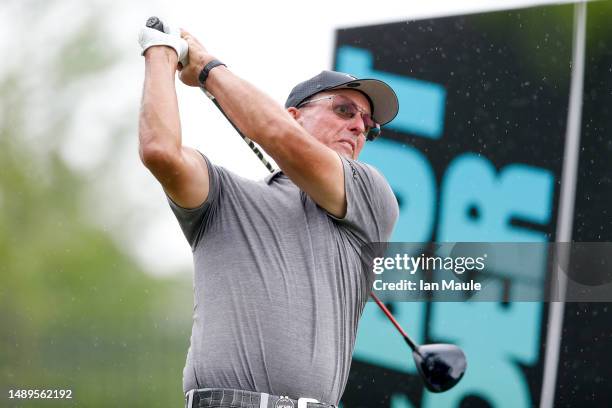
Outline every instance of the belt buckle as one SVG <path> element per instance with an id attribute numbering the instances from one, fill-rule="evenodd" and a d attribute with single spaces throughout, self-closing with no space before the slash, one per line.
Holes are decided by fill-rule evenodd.
<path id="1" fill-rule="evenodd" d="M 280 395 L 274 405 L 274 408 L 295 408 L 293 401 L 287 396 Z"/>
<path id="2" fill-rule="evenodd" d="M 311 398 L 299 398 L 298 400 L 298 404 L 297 408 L 307 408 L 307 404 L 311 402 L 315 403 L 319 403 L 319 401 L 315 399 Z"/>

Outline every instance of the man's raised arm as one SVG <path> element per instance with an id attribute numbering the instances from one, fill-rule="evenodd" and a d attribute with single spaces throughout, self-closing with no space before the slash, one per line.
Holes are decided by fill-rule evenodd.
<path id="1" fill-rule="evenodd" d="M 182 50 L 169 35 L 144 27 L 140 37 L 140 42 L 144 49 L 145 65 L 145 75 L 139 120 L 139 151 L 141 160 L 157 179 L 174 202 L 185 208 L 195 208 L 207 199 L 209 188 L 208 171 L 203 157 L 194 149 L 182 147 L 180 122 L 175 85 L 175 75 L 179 59 L 178 54 L 187 54 L 186 44 Z"/>
<path id="2" fill-rule="evenodd" d="M 335 216 L 342 217 L 346 211 L 346 199 L 344 185 L 344 174 L 341 160 L 335 152 L 313 137 L 285 110 L 274 100 L 221 65 L 211 70 L 205 84 L 207 90 L 214 95 L 229 118 L 245 135 L 255 141 L 269 154 L 273 157 L 285 174 L 320 206 Z M 199 86 L 198 77 L 203 67 L 214 59 L 194 37 L 184 30 L 181 35 L 188 43 L 190 60 L 189 65 L 181 71 L 180 78 L 186 85 Z"/>

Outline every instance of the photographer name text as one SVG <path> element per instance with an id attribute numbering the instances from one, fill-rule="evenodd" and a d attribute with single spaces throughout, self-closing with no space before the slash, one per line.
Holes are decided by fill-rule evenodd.
<path id="1" fill-rule="evenodd" d="M 428 282 L 422 279 L 417 282 L 405 280 L 401 280 L 397 282 L 385 282 L 381 280 L 375 280 L 373 284 L 373 289 L 379 291 L 461 291 L 477 291 L 481 290 L 481 283 L 471 280 L 467 282 L 458 282 L 454 280 L 441 280 L 441 282 Z"/>

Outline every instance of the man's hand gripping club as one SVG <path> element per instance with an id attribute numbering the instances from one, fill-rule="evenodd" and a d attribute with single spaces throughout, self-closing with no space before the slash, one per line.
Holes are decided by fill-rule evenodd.
<path id="1" fill-rule="evenodd" d="M 139 42 L 142 48 L 142 56 L 150 47 L 159 46 L 166 46 L 174 49 L 177 54 L 179 63 L 184 67 L 188 65 L 189 61 L 188 52 L 188 45 L 186 41 L 180 37 L 180 31 L 167 24 L 165 24 L 155 17 L 151 17 L 147 22 L 146 26 L 141 29 L 139 35 Z"/>
<path id="2" fill-rule="evenodd" d="M 182 82 L 188 86 L 199 87 L 198 77 L 203 67 L 215 57 L 209 54 L 203 45 L 186 31 L 181 29 L 176 29 L 156 17 L 151 17 L 146 21 L 146 26 L 141 29 L 139 37 L 139 42 L 143 50 L 142 56 L 147 49 L 154 46 L 166 46 L 174 49 L 177 54 L 179 64 L 178 69 L 180 72 L 179 77 Z"/>

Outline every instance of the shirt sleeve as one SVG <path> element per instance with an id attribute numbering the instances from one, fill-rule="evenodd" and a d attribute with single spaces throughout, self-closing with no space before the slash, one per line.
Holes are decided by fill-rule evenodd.
<path id="1" fill-rule="evenodd" d="M 207 198 L 200 206 L 190 209 L 184 208 L 176 204 L 166 193 L 166 197 L 183 233 L 191 247 L 192 251 L 195 249 L 202 236 L 209 219 L 214 212 L 219 199 L 221 185 L 220 180 L 220 168 L 212 164 L 205 155 L 200 152 L 206 162 L 209 178 L 209 192 Z"/>
<path id="2" fill-rule="evenodd" d="M 353 232 L 362 243 L 385 242 L 389 240 L 398 217 L 399 211 L 397 200 L 388 183 L 379 171 L 370 165 L 346 158 L 340 157 L 343 163 L 347 209 L 345 216 L 342 219 L 329 215 Z"/>

